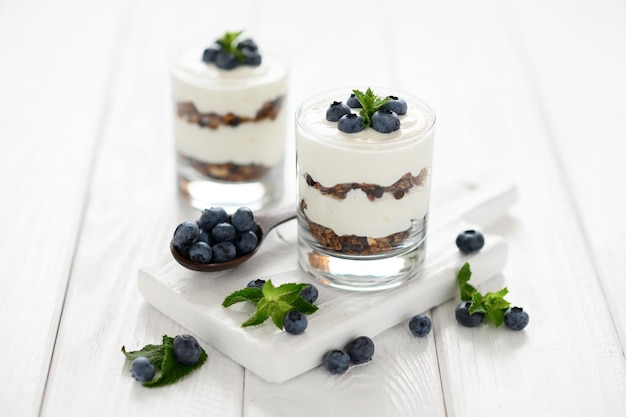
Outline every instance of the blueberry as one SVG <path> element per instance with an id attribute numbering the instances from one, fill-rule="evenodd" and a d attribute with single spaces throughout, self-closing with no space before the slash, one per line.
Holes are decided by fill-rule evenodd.
<path id="1" fill-rule="evenodd" d="M 221 50 L 221 46 L 217 45 L 219 44 L 214 44 L 207 48 L 203 51 L 202 61 L 206 63 L 210 63 L 215 61 L 217 55 Z"/>
<path id="2" fill-rule="evenodd" d="M 346 104 L 337 101 L 333 101 L 333 102 L 328 108 L 326 112 L 326 120 L 332 122 L 336 122 L 343 116 L 351 113 L 350 108 Z"/>
<path id="3" fill-rule="evenodd" d="M 219 51 L 216 55 L 215 59 L 215 63 L 218 68 L 228 70 L 233 69 L 238 66 L 239 62 L 237 58 L 234 54 L 223 51 Z"/>
<path id="4" fill-rule="evenodd" d="M 247 285 L 248 288 L 257 288 L 262 290 L 263 287 L 266 281 L 262 279 L 257 279 L 249 282 Z"/>
<path id="5" fill-rule="evenodd" d="M 177 335 L 173 342 L 174 352 L 174 356 L 179 363 L 186 365 L 192 365 L 198 362 L 201 354 L 200 346 L 196 338 L 190 335 Z"/>
<path id="6" fill-rule="evenodd" d="M 241 40 L 237 45 L 237 49 L 242 50 L 242 51 L 247 50 L 253 52 L 254 52 L 258 51 L 258 47 L 254 40 L 250 38 L 248 38 Z"/>
<path id="7" fill-rule="evenodd" d="M 307 283 L 307 287 L 302 290 L 300 294 L 300 296 L 310 303 L 312 304 L 317 300 L 318 296 L 318 289 L 313 285 L 309 283 Z"/>
<path id="8" fill-rule="evenodd" d="M 504 314 L 504 323 L 509 329 L 518 331 L 524 329 L 528 325 L 529 321 L 529 315 L 520 307 L 513 307 L 506 310 Z"/>
<path id="9" fill-rule="evenodd" d="M 341 117 L 338 122 L 338 129 L 345 133 L 355 133 L 360 131 L 365 128 L 362 122 L 362 118 L 356 114 L 348 114 Z"/>
<path id="10" fill-rule="evenodd" d="M 285 315 L 283 322 L 283 327 L 286 332 L 295 335 L 303 333 L 306 330 L 308 323 L 306 316 L 302 313 L 298 311 L 292 310 Z"/>
<path id="11" fill-rule="evenodd" d="M 200 232 L 197 238 L 196 239 L 195 243 L 200 242 L 204 242 L 210 245 L 211 244 L 210 237 L 207 231 L 201 228 L 200 227 Z"/>
<path id="12" fill-rule="evenodd" d="M 417 337 L 423 337 L 427 336 L 430 332 L 432 328 L 432 323 L 429 317 L 422 315 L 416 315 L 410 319 L 409 324 L 409 328 L 412 334 Z"/>
<path id="13" fill-rule="evenodd" d="M 351 108 L 362 108 L 362 105 L 354 93 L 351 93 L 347 100 L 346 99 L 346 104 Z"/>
<path id="14" fill-rule="evenodd" d="M 253 66 L 258 66 L 260 65 L 262 61 L 262 57 L 261 56 L 258 52 L 254 51 L 250 51 L 246 49 L 242 51 L 244 56 L 244 62 L 242 62 L 246 65 Z"/>
<path id="15" fill-rule="evenodd" d="M 468 327 L 475 327 L 479 325 L 483 322 L 485 314 L 481 312 L 477 312 L 472 314 L 469 313 L 469 309 L 471 305 L 471 301 L 463 301 L 459 304 L 458 304 L 455 310 L 455 316 L 457 321 L 462 325 Z"/>
<path id="16" fill-rule="evenodd" d="M 481 232 L 474 230 L 465 230 L 457 235 L 456 241 L 456 245 L 459 249 L 459 250 L 465 254 L 467 254 L 478 251 L 483 247 L 485 242 L 484 237 Z"/>
<path id="17" fill-rule="evenodd" d="M 221 242 L 216 244 L 211 247 L 213 253 L 212 262 L 223 262 L 231 260 L 236 257 L 236 248 L 232 242 Z"/>
<path id="18" fill-rule="evenodd" d="M 200 217 L 198 223 L 203 230 L 210 232 L 213 227 L 219 223 L 226 222 L 228 221 L 228 214 L 223 208 L 219 207 L 211 207 L 211 208 L 203 210 Z"/>
<path id="19" fill-rule="evenodd" d="M 185 221 L 177 226 L 176 228 L 171 242 L 177 249 L 181 250 L 185 250 L 189 248 L 196 240 L 200 234 L 200 228 L 196 222 L 189 221 Z"/>
<path id="20" fill-rule="evenodd" d="M 400 127 L 400 121 L 396 114 L 392 111 L 387 109 L 382 108 L 372 114 L 371 119 L 371 127 L 375 130 L 381 133 L 390 133 L 399 129 Z"/>
<path id="21" fill-rule="evenodd" d="M 239 232 L 253 230 L 254 226 L 256 225 L 253 212 L 247 207 L 239 207 L 233 214 L 231 218 L 231 223 L 235 228 Z"/>
<path id="22" fill-rule="evenodd" d="M 233 242 L 237 234 L 235 227 L 231 224 L 227 222 L 223 222 L 218 224 L 211 229 L 211 238 L 214 243 L 227 242 Z"/>
<path id="23" fill-rule="evenodd" d="M 199 263 L 210 263 L 212 256 L 212 250 L 209 244 L 202 241 L 198 241 L 192 245 L 189 249 L 188 256 L 191 261 Z"/>
<path id="24" fill-rule="evenodd" d="M 407 109 L 408 107 L 406 101 L 395 96 L 387 96 L 390 100 L 382 107 L 392 111 L 398 115 L 403 115 L 407 113 Z"/>
<path id="25" fill-rule="evenodd" d="M 323 364 L 328 371 L 333 374 L 342 374 L 346 372 L 350 365 L 350 356 L 344 351 L 335 349 L 329 351 L 324 354 L 322 360 Z"/>
<path id="26" fill-rule="evenodd" d="M 258 241 L 258 237 L 254 232 L 250 231 L 246 231 L 237 233 L 234 243 L 238 254 L 246 254 L 252 252 L 256 248 Z"/>
<path id="27" fill-rule="evenodd" d="M 366 336 L 361 336 L 354 339 L 347 344 L 345 348 L 346 353 L 348 354 L 350 358 L 352 363 L 357 364 L 362 364 L 370 361 L 372 358 L 375 350 L 373 340 Z"/>
<path id="28" fill-rule="evenodd" d="M 138 381 L 143 383 L 152 380 L 155 374 L 156 370 L 151 360 L 146 357 L 140 356 L 142 357 L 138 357 L 132 362 L 130 371 L 132 376 Z"/>

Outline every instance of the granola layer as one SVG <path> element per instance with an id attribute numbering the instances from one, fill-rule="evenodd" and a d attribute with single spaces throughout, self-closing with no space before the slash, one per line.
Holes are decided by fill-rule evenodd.
<path id="1" fill-rule="evenodd" d="M 210 178 L 223 181 L 234 182 L 247 182 L 257 180 L 265 176 L 271 168 L 266 165 L 254 164 L 241 165 L 230 162 L 226 163 L 209 163 L 200 161 L 196 159 L 181 155 L 181 158 L 185 161 L 199 173 Z"/>

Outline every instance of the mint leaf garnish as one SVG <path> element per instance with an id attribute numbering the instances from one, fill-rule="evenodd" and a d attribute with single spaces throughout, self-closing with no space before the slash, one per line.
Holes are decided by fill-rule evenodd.
<path id="1" fill-rule="evenodd" d="M 457 283 L 460 289 L 460 296 L 463 301 L 471 301 L 471 305 L 468 313 L 473 314 L 479 312 L 484 313 L 494 324 L 496 328 L 502 325 L 505 311 L 510 307 L 510 303 L 504 298 L 508 293 L 507 287 L 495 292 L 489 292 L 483 295 L 469 283 L 471 275 L 470 265 L 466 262 L 459 271 L 457 275 Z"/>
<path id="2" fill-rule="evenodd" d="M 365 93 L 364 93 L 359 90 L 354 89 L 353 92 L 361 104 L 362 105 L 362 109 L 359 114 L 363 121 L 362 123 L 365 128 L 369 127 L 371 123 L 371 116 L 390 100 L 390 97 L 381 98 L 374 94 L 374 92 L 368 87 Z"/>
<path id="3" fill-rule="evenodd" d="M 173 344 L 174 338 L 164 335 L 162 339 L 162 345 L 157 345 L 149 344 L 140 350 L 127 352 L 123 345 L 121 350 L 127 359 L 132 361 L 138 357 L 144 356 L 151 360 L 157 371 L 153 379 L 142 384 L 149 388 L 164 386 L 172 384 L 181 379 L 200 367 L 207 360 L 208 356 L 203 348 L 200 347 L 201 352 L 199 360 L 194 365 L 185 365 L 178 362 L 175 357 Z"/>
<path id="4" fill-rule="evenodd" d="M 236 42 L 237 38 L 243 33 L 243 30 L 236 32 L 227 32 L 220 38 L 216 41 L 222 48 L 226 52 L 234 55 L 241 64 L 245 61 L 245 56 L 241 50 L 236 47 Z"/>
<path id="5" fill-rule="evenodd" d="M 308 302 L 300 295 L 303 289 L 307 287 L 307 284 L 286 283 L 276 287 L 272 284 L 271 280 L 267 280 L 263 286 L 262 290 L 255 288 L 247 288 L 236 291 L 226 297 L 221 306 L 228 307 L 239 302 L 249 301 L 256 306 L 256 310 L 254 314 L 243 323 L 241 327 L 255 326 L 261 324 L 270 318 L 277 327 L 282 330 L 284 317 L 289 311 L 296 310 L 304 314 L 311 314 L 317 311 L 318 307 Z"/>

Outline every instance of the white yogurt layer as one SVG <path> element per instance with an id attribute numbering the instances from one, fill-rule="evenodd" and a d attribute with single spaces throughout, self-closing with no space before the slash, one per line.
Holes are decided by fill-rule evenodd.
<path id="1" fill-rule="evenodd" d="M 203 47 L 187 49 L 181 53 L 172 68 L 171 74 L 174 105 L 178 102 L 191 102 L 199 113 L 215 113 L 221 116 L 231 113 L 241 117 L 254 118 L 264 104 L 283 96 L 282 107 L 274 120 L 265 119 L 257 122 L 244 122 L 235 127 L 222 125 L 215 129 L 200 126 L 177 117 L 174 120 L 175 148 L 182 154 L 205 162 L 214 163 L 261 164 L 270 166 L 281 162 L 283 158 L 287 118 L 285 104 L 288 85 L 287 69 L 283 62 L 271 55 L 262 53 L 262 64 L 256 67 L 243 65 L 231 70 L 220 70 L 215 65 L 202 62 Z"/>
<path id="2" fill-rule="evenodd" d="M 304 199 L 306 203 L 305 213 L 309 220 L 331 229 L 338 235 L 354 235 L 378 238 L 409 229 L 413 220 L 422 219 L 428 212 L 435 118 L 434 113 L 422 102 L 399 92 L 373 89 L 379 96 L 395 95 L 406 100 L 408 104 L 408 113 L 400 117 L 401 129 L 386 135 L 369 128 L 357 133 L 349 134 L 338 131 L 337 123 L 325 121 L 326 108 L 334 101 L 345 101 L 351 90 L 323 94 L 305 103 L 298 109 L 296 135 L 299 184 L 299 199 Z M 424 167 L 429 172 L 423 185 L 415 185 L 398 201 L 389 192 L 371 202 L 361 189 L 351 190 L 345 199 L 337 199 L 330 195 L 323 195 L 317 190 L 307 184 L 304 175 L 308 173 L 313 179 L 325 187 L 346 183 L 363 183 L 390 186 L 408 173 L 416 177 Z M 355 114 L 360 109 L 352 109 Z"/>

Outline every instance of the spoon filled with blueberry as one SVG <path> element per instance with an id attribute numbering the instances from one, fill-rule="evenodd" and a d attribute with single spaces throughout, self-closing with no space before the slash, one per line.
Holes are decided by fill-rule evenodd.
<path id="1" fill-rule="evenodd" d="M 203 210 L 200 217 L 197 221 L 186 221 L 179 224 L 176 228 L 170 243 L 170 250 L 175 260 L 184 267 L 195 271 L 210 272 L 225 270 L 237 266 L 251 258 L 258 250 L 268 232 L 279 225 L 296 217 L 296 206 L 287 206 L 266 212 L 253 213 L 248 207 L 239 207 L 231 216 L 221 207 L 214 207 Z"/>

